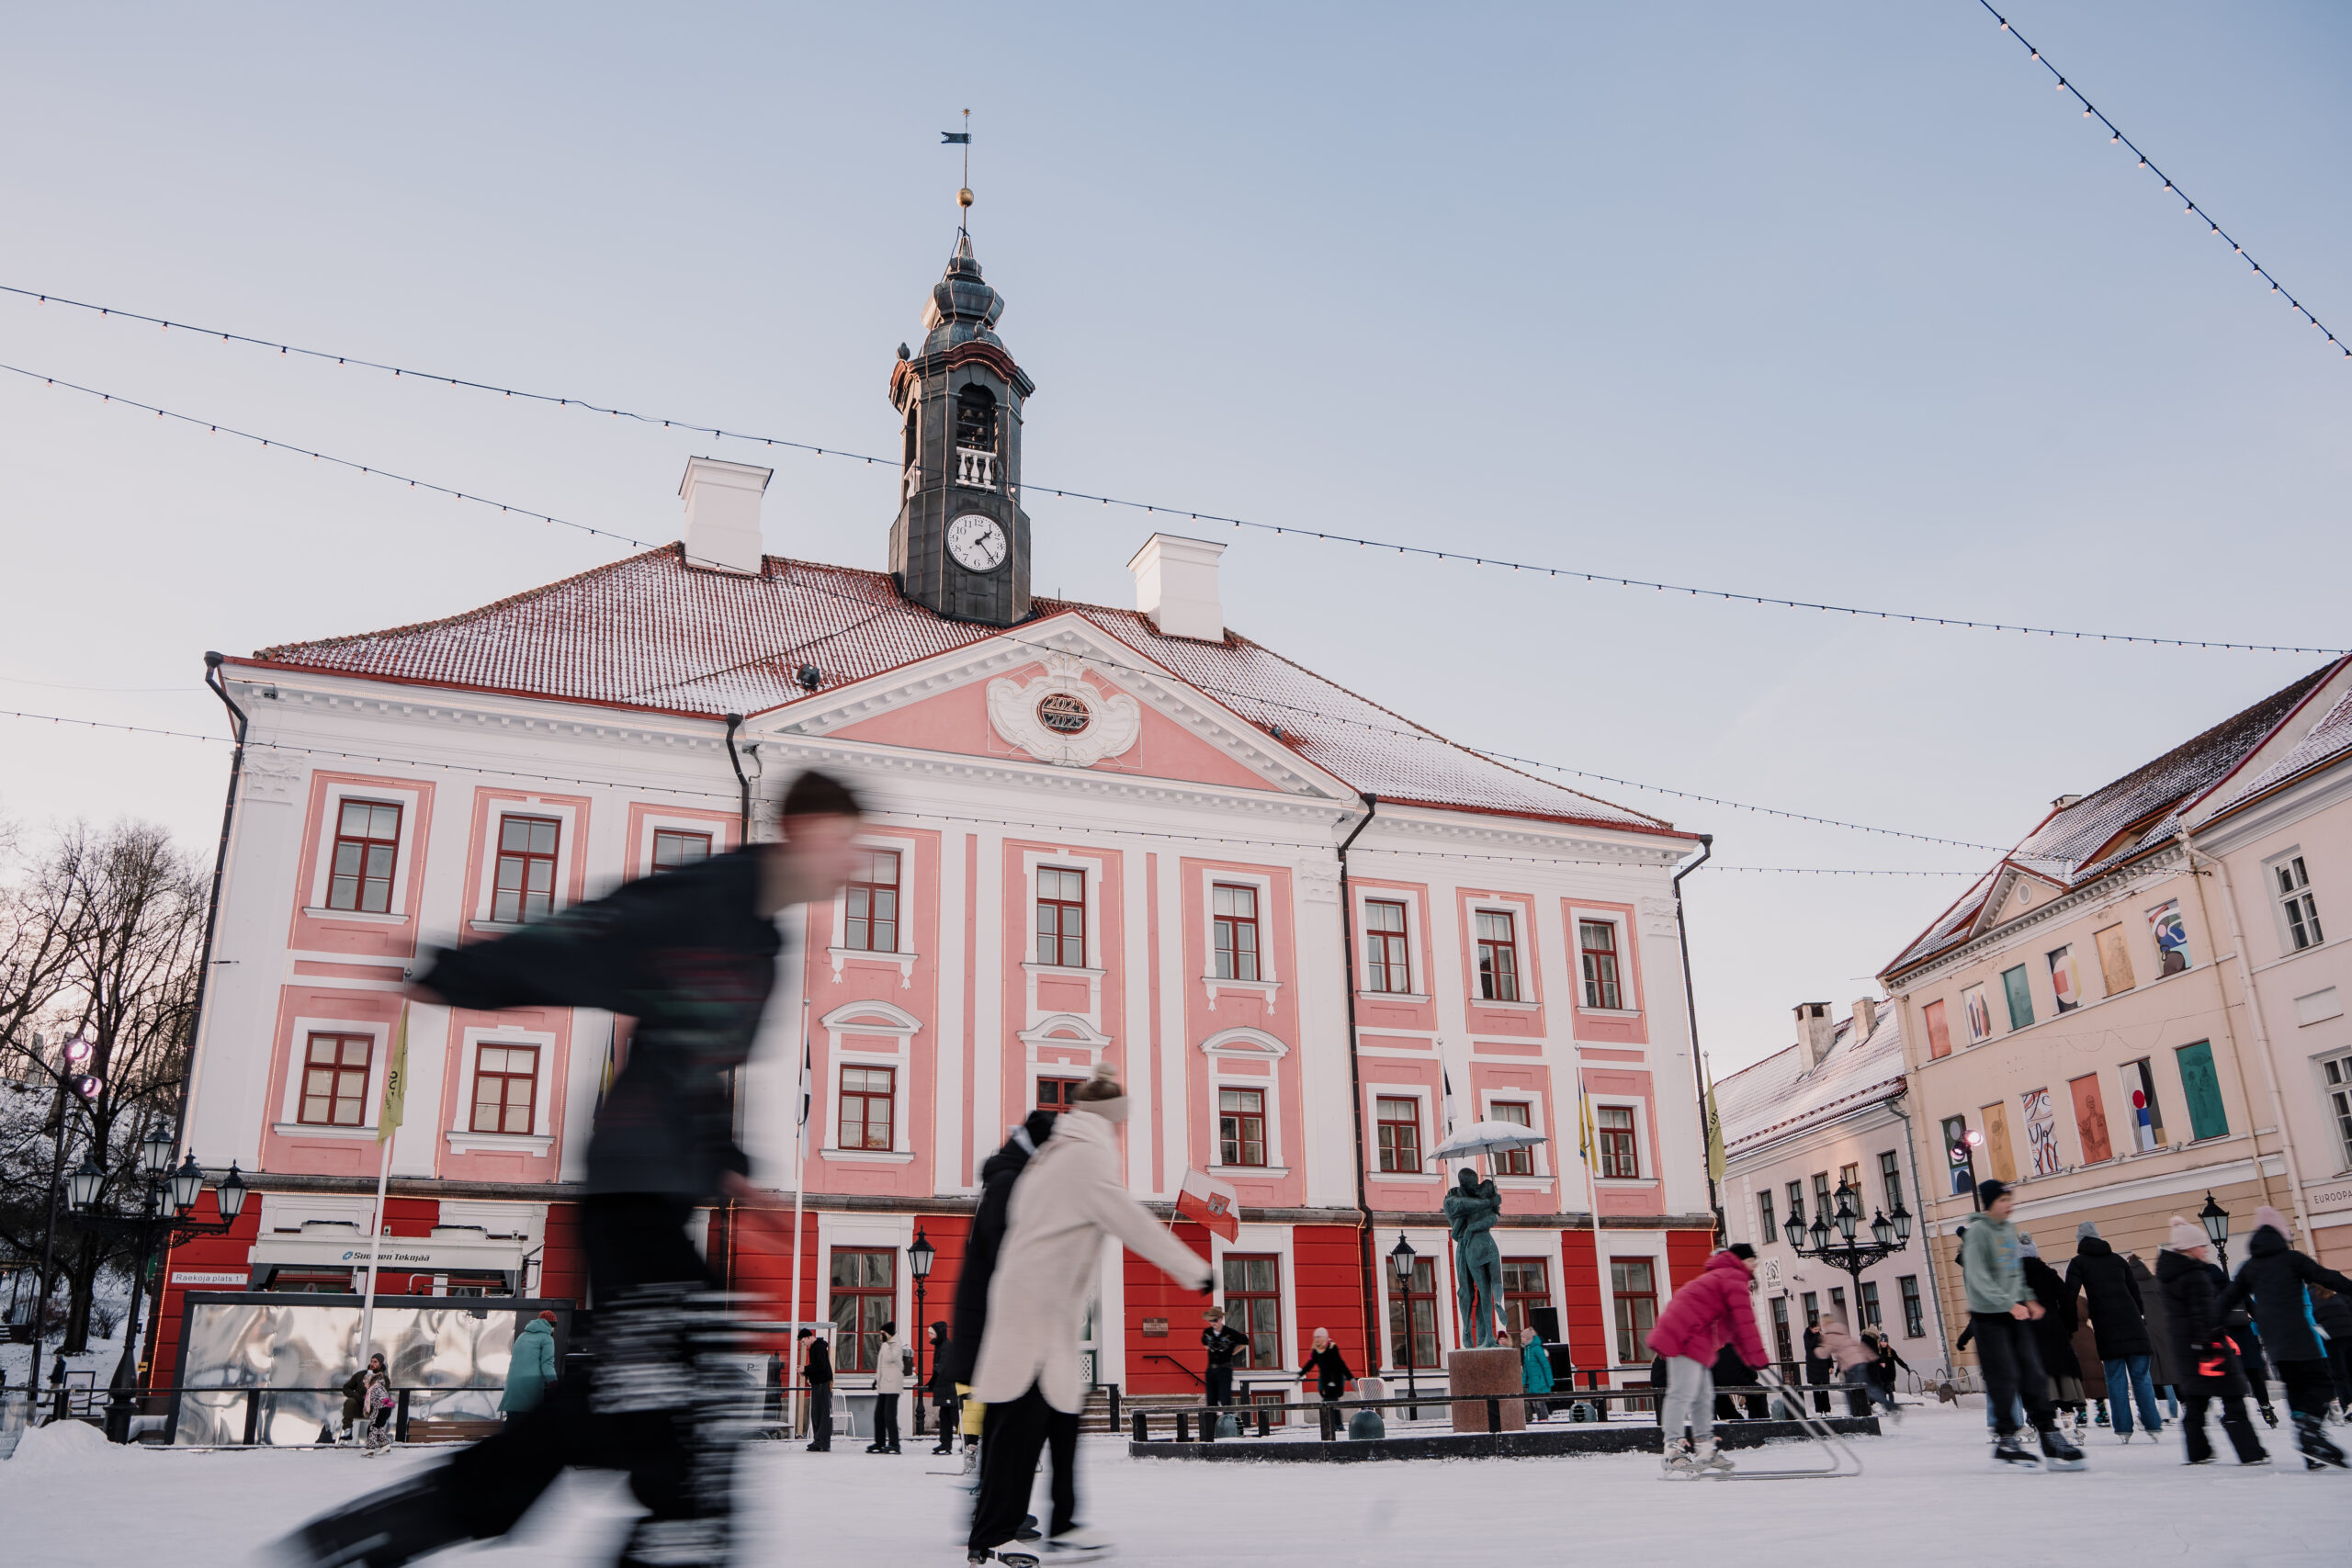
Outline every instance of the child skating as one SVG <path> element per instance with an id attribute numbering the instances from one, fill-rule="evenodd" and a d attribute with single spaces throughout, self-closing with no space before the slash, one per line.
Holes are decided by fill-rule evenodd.
<path id="1" fill-rule="evenodd" d="M 1764 1368 L 1767 1359 L 1749 1299 L 1756 1259 L 1753 1247 L 1742 1242 L 1712 1256 L 1698 1278 L 1677 1292 L 1658 1316 L 1648 1340 L 1652 1351 L 1666 1359 L 1668 1387 L 1661 1406 L 1665 1472 L 1668 1477 L 1732 1470 L 1732 1461 L 1723 1456 L 1713 1436 L 1713 1363 L 1727 1343 L 1749 1367 Z"/>

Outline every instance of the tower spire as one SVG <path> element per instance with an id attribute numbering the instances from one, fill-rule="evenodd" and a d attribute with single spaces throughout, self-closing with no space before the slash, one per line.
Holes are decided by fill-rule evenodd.
<path id="1" fill-rule="evenodd" d="M 959 236 L 967 236 L 967 214 L 975 198 L 969 186 L 969 164 L 971 136 L 969 128 L 970 111 L 967 107 L 962 111 L 963 128 L 962 131 L 942 132 L 943 142 L 962 145 L 962 178 L 957 196 L 959 209 Z"/>

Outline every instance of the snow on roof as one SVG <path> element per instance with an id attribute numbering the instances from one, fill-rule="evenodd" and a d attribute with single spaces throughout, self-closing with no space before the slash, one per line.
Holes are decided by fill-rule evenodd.
<path id="1" fill-rule="evenodd" d="M 902 598 L 888 574 L 769 557 L 757 577 L 688 567 L 673 543 L 444 619 L 371 633 L 266 648 L 250 661 L 409 682 L 709 717 L 765 712 L 956 649 L 1022 632 L 945 619 Z M 1255 724 L 1359 791 L 1376 792 L 1385 802 L 1530 817 L 1681 837 L 1670 823 L 1509 767 L 1453 743 L 1231 631 L 1221 644 L 1162 636 L 1142 613 L 1038 597 L 1033 623 L 1072 613 Z M 804 663 L 821 672 L 817 693 L 805 692 L 795 677 Z"/>
<path id="2" fill-rule="evenodd" d="M 2159 845 L 2178 831 L 2173 809 L 2222 780 L 2267 738 L 2315 686 L 2337 667 L 2331 662 L 2072 804 L 2052 811 L 2003 860 L 2070 886 L 2105 874 L 2117 857 Z M 1882 970 L 1883 979 L 1940 950 L 1970 927 L 1999 877 L 1997 864 Z"/>
<path id="3" fill-rule="evenodd" d="M 2232 786 L 2213 803 L 2216 813 L 2352 750 L 2352 692 L 2346 692 L 2312 728 L 2303 738 L 2259 774 Z"/>
<path id="4" fill-rule="evenodd" d="M 1885 1001 L 1877 1007 L 1875 1026 L 1858 1042 L 1852 1016 L 1837 1023 L 1830 1049 L 1817 1066 L 1808 1067 L 1803 1044 L 1790 1046 L 1715 1085 L 1726 1157 L 1735 1158 L 1814 1122 L 1840 1115 L 1901 1085 L 1905 1071 L 1899 1009 Z"/>

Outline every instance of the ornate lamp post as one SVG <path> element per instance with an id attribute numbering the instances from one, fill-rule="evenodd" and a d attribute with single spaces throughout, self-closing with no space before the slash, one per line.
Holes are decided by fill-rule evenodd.
<path id="1" fill-rule="evenodd" d="M 2227 1252 L 2226 1244 L 2229 1232 L 2229 1214 L 2216 1201 L 2209 1190 L 2204 1206 L 2198 1216 L 2208 1235 L 2218 1250 L 2220 1265 L 2226 1274 L 2227 1269 Z"/>
<path id="2" fill-rule="evenodd" d="M 204 1173 L 190 1153 L 175 1170 L 172 1163 L 175 1142 L 158 1124 L 139 1145 L 143 1202 L 139 1213 L 124 1216 L 96 1212 L 107 1175 L 91 1154 L 67 1179 L 68 1197 L 82 1227 L 129 1237 L 134 1243 L 130 1296 L 124 1320 L 124 1349 L 112 1378 L 107 1416 L 108 1438 L 115 1442 L 128 1442 L 132 1392 L 137 1377 L 138 1329 L 141 1293 L 151 1260 L 158 1245 L 231 1230 L 242 1211 L 247 1190 L 234 1162 L 215 1190 L 221 1220 L 205 1223 L 188 1218 L 205 1186 Z"/>
<path id="3" fill-rule="evenodd" d="M 1417 1358 L 1410 1287 L 1418 1257 L 1400 1229 L 1397 1244 L 1388 1254 L 1395 1274 L 1398 1297 L 1403 1306 L 1402 1316 L 1406 1339 L 1404 1358 L 1408 1382 L 1408 1397 L 1417 1398 L 1418 1393 L 1415 1368 Z M 1413 1418 L 1418 1418 L 1418 1409 L 1412 1406 Z"/>
<path id="4" fill-rule="evenodd" d="M 925 1282 L 935 1260 L 935 1251 L 919 1224 L 915 1235 L 908 1250 L 910 1272 L 914 1283 L 916 1328 L 915 1360 L 914 1434 L 918 1437 L 924 1435 L 924 1397 L 923 1353 L 928 1336 L 924 1321 Z"/>
<path id="5" fill-rule="evenodd" d="M 65 1183 L 64 1145 L 71 1119 L 68 1109 L 73 1101 L 61 1099 L 58 1108 L 41 1262 L 34 1307 L 28 1386 L 38 1394 L 44 1316 L 52 1286 L 53 1244 L 59 1201 Z M 95 1053 L 96 1043 L 85 1035 L 78 1035 L 60 1048 L 66 1071 L 51 1066 L 41 1054 L 42 1037 L 35 1033 L 29 1058 L 85 1108 L 104 1090 L 103 1079 L 85 1071 Z"/>
<path id="6" fill-rule="evenodd" d="M 1815 1258 L 1847 1271 L 1854 1281 L 1853 1326 L 1859 1331 L 1862 1324 L 1861 1275 L 1866 1269 L 1907 1248 L 1913 1216 L 1898 1201 L 1892 1215 L 1876 1211 L 1868 1228 L 1871 1240 L 1861 1243 L 1855 1238 L 1860 1226 L 1859 1204 L 1860 1193 L 1842 1179 L 1835 1193 L 1835 1209 L 1829 1216 L 1816 1214 L 1809 1230 L 1797 1213 L 1791 1213 L 1783 1224 L 1784 1241 L 1800 1258 Z"/>

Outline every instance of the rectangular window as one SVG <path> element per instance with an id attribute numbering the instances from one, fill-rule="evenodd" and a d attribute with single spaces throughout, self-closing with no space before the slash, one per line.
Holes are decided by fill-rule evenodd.
<path id="1" fill-rule="evenodd" d="M 2323 1062 L 2321 1068 L 2328 1109 L 2338 1134 L 2340 1161 L 2352 1166 L 2352 1056 L 2340 1056 Z"/>
<path id="2" fill-rule="evenodd" d="M 1480 1000 L 1512 1002 L 1520 1000 L 1514 928 L 1515 917 L 1509 912 L 1476 911 L 1476 955 Z"/>
<path id="3" fill-rule="evenodd" d="M 1883 1191 L 1887 1212 L 1891 1215 L 1894 1210 L 1905 1207 L 1904 1195 L 1904 1183 L 1896 1151 L 1883 1151 L 1879 1157 L 1879 1163 Z"/>
<path id="4" fill-rule="evenodd" d="M 2030 1027 L 2035 1021 L 2027 966 L 2020 964 L 2003 972 L 2000 976 L 2007 1000 L 2009 1028 L 2013 1031 Z"/>
<path id="5" fill-rule="evenodd" d="M 1264 1090 L 1228 1088 L 1219 1089 L 1219 1144 L 1221 1163 L 1227 1166 L 1261 1167 L 1267 1165 L 1264 1111 Z"/>
<path id="6" fill-rule="evenodd" d="M 1257 888 L 1252 886 L 1217 884 L 1212 889 L 1213 902 L 1214 974 L 1216 978 L 1251 981 L 1261 979 Z"/>
<path id="7" fill-rule="evenodd" d="M 1501 1152 L 1492 1157 L 1492 1171 L 1497 1176 L 1532 1176 L 1535 1174 L 1532 1147 Z M 1531 1106 L 1525 1102 L 1497 1101 L 1491 1105 L 1491 1116 L 1493 1120 L 1522 1127 L 1531 1127 Z"/>
<path id="8" fill-rule="evenodd" d="M 1835 1222 L 1835 1207 L 1826 1173 L 1815 1173 L 1811 1179 L 1815 1216 L 1823 1220 Z"/>
<path id="9" fill-rule="evenodd" d="M 2069 1080 L 2068 1084 L 2084 1165 L 2106 1162 L 2113 1154 L 2098 1077 L 2095 1073 Z"/>
<path id="10" fill-rule="evenodd" d="M 869 1372 L 876 1371 L 876 1351 L 883 1337 L 882 1325 L 895 1320 L 896 1249 L 854 1249 L 835 1247 L 831 1253 L 830 1297 L 833 1363 L 837 1371 Z"/>
<path id="11" fill-rule="evenodd" d="M 844 926 L 842 945 L 848 950 L 896 953 L 899 950 L 899 855 L 897 851 L 857 850 L 852 875 L 844 887 Z"/>
<path id="12" fill-rule="evenodd" d="M 1069 1111 L 1073 1103 L 1072 1097 L 1083 1080 L 1072 1078 L 1041 1077 L 1036 1082 L 1036 1109 L 1053 1111 L 1057 1113 Z"/>
<path id="13" fill-rule="evenodd" d="M 1881 1306 L 1879 1287 L 1876 1281 L 1864 1280 L 1860 1284 L 1860 1306 L 1864 1325 L 1878 1327 L 1882 1325 Z"/>
<path id="14" fill-rule="evenodd" d="M 365 1034 L 311 1033 L 306 1043 L 302 1087 L 298 1121 L 308 1125 L 356 1127 L 362 1126 L 373 1040 Z"/>
<path id="15" fill-rule="evenodd" d="M 2081 1006 L 2081 988 L 2070 944 L 2045 954 L 2051 976 L 2056 1012 L 2062 1015 Z"/>
<path id="16" fill-rule="evenodd" d="M 1849 1326 L 1853 1326 L 1852 1319 L 1847 1309 L 1846 1291 L 1841 1287 L 1833 1287 L 1828 1292 L 1831 1315 L 1847 1323 Z"/>
<path id="17" fill-rule="evenodd" d="M 2018 1179 L 2009 1134 L 2006 1103 L 1996 1102 L 1980 1108 L 1980 1120 L 1992 1175 L 2002 1182 L 2012 1183 Z"/>
<path id="18" fill-rule="evenodd" d="M 327 908 L 334 910 L 389 914 L 402 807 L 397 804 L 345 799 L 339 809 L 333 855 Z"/>
<path id="19" fill-rule="evenodd" d="M 1950 1184 L 1950 1196 L 1973 1195 L 1975 1186 L 1973 1148 L 1967 1138 L 1968 1129 L 1963 1116 L 1951 1116 L 1942 1120 L 1941 1123 Z"/>
<path id="20" fill-rule="evenodd" d="M 2036 1177 L 2059 1174 L 2064 1167 L 2056 1139 L 2055 1118 L 2047 1087 L 2020 1093 L 2019 1100 L 2031 1172 Z"/>
<path id="21" fill-rule="evenodd" d="M 2177 899 L 2168 901 L 2147 911 L 2147 919 L 2160 954 L 2160 975 L 2166 976 L 2185 971 L 2190 964 L 2188 936 Z"/>
<path id="22" fill-rule="evenodd" d="M 1406 908 L 1403 903 L 1374 900 L 1365 904 L 1366 944 L 1366 990 L 1376 993 L 1409 994 L 1412 990 L 1408 949 Z"/>
<path id="23" fill-rule="evenodd" d="M 1800 1298 L 1806 1327 L 1817 1327 L 1820 1318 L 1818 1297 L 1815 1292 L 1804 1292 Z"/>
<path id="24" fill-rule="evenodd" d="M 1777 1360 L 1784 1365 L 1795 1360 L 1788 1299 L 1784 1295 L 1771 1298 L 1771 1312 L 1774 1338 L 1774 1350 Z"/>
<path id="25" fill-rule="evenodd" d="M 893 1146 L 895 1068 L 844 1066 L 841 1070 L 838 1148 L 844 1150 L 888 1152 Z"/>
<path id="26" fill-rule="evenodd" d="M 1417 1368 L 1435 1368 L 1439 1358 L 1434 1265 L 1430 1258 L 1417 1257 L 1407 1288 L 1400 1294 L 1396 1292 L 1394 1271 L 1390 1272 L 1391 1292 L 1389 1306 L 1392 1359 L 1396 1365 Z"/>
<path id="27" fill-rule="evenodd" d="M 1086 966 L 1085 909 L 1085 878 L 1083 871 L 1042 866 L 1037 872 L 1036 902 L 1037 963 L 1050 966 L 1082 968 Z"/>
<path id="28" fill-rule="evenodd" d="M 1601 1174 L 1608 1178 L 1636 1179 L 1640 1176 L 1637 1142 L 1634 1124 L 1634 1110 L 1623 1106 L 1602 1106 L 1596 1109 L 1601 1156 Z"/>
<path id="29" fill-rule="evenodd" d="M 2210 1042 L 2199 1042 L 2176 1049 L 2176 1058 L 2190 1115 L 2192 1138 L 2198 1140 L 2227 1135 L 2229 1128 Z"/>
<path id="30" fill-rule="evenodd" d="M 501 818 L 492 915 L 494 921 L 515 923 L 544 918 L 552 913 L 557 852 L 561 823 L 556 818 L 505 815 Z"/>
<path id="31" fill-rule="evenodd" d="M 1419 1100 L 1413 1098 L 1380 1097 L 1375 1100 L 1379 1166 L 1381 1172 L 1419 1173 L 1422 1163 L 1419 1148 Z"/>
<path id="32" fill-rule="evenodd" d="M 1612 921 L 1578 921 L 1578 937 L 1586 1008 L 1619 1010 L 1622 1005 L 1618 965 L 1617 928 Z"/>
<path id="33" fill-rule="evenodd" d="M 1760 1226 L 1755 1246 L 1760 1247 L 1780 1240 L 1774 1211 L 1773 1194 L 1768 1190 L 1758 1194 Z"/>
<path id="34" fill-rule="evenodd" d="M 1898 1278 L 1905 1337 L 1915 1338 L 1925 1337 L 1923 1302 L 1917 1276 L 1906 1275 Z"/>
<path id="35" fill-rule="evenodd" d="M 1992 1021 L 1984 987 L 1980 984 L 1964 989 L 1962 996 L 1962 1007 L 1969 1033 L 1969 1042 L 1973 1046 L 1989 1038 L 1992 1032 Z"/>
<path id="36" fill-rule="evenodd" d="M 657 829 L 653 839 L 652 870 L 657 873 L 690 865 L 709 858 L 712 847 L 712 834 L 705 832 L 673 829 Z"/>
<path id="37" fill-rule="evenodd" d="M 2302 854 L 2296 854 L 2271 866 L 2289 931 L 2291 948 L 2297 952 L 2324 942 L 2324 938 Z"/>
<path id="38" fill-rule="evenodd" d="M 1529 1310 L 1551 1305 L 1546 1259 L 1539 1258 L 1505 1258 L 1501 1260 L 1503 1303 L 1511 1344 L 1517 1344 L 1520 1334 L 1529 1325 Z"/>
<path id="39" fill-rule="evenodd" d="M 1654 1261 L 1645 1258 L 1611 1258 L 1611 1273 L 1616 1330 L 1617 1364 L 1627 1366 L 1646 1366 L 1652 1359 L 1646 1337 L 1655 1325 L 1657 1304 Z"/>
<path id="40" fill-rule="evenodd" d="M 1789 1213 L 1796 1218 L 1802 1223 L 1805 1217 L 1804 1190 L 1802 1181 L 1792 1179 L 1786 1186 Z"/>
<path id="41" fill-rule="evenodd" d="M 1273 1257 L 1227 1254 L 1222 1262 L 1227 1325 L 1248 1337 L 1248 1346 L 1237 1348 L 1236 1367 L 1256 1370 L 1280 1369 L 1284 1365 L 1280 1348 L 1278 1258 Z"/>
<path id="42" fill-rule="evenodd" d="M 2151 1059 L 2142 1058 L 2124 1064 L 2120 1069 L 2129 1096 L 2134 1152 L 2144 1153 L 2164 1146 L 2166 1141 L 2153 1075 Z"/>
<path id="43" fill-rule="evenodd" d="M 474 1133 L 527 1134 L 533 1130 L 538 1046 L 482 1043 L 478 1047 L 470 1128 Z"/>
<path id="44" fill-rule="evenodd" d="M 1939 998 L 1927 1004 L 1923 1011 L 1931 1057 L 1939 1058 L 1949 1055 L 1951 1049 L 1950 1034 L 1944 1002 Z"/>
<path id="45" fill-rule="evenodd" d="M 2095 942 L 2099 957 L 2105 993 L 2111 997 L 2134 988 L 2135 979 L 2124 927 L 2119 923 L 2096 931 Z"/>
<path id="46" fill-rule="evenodd" d="M 1853 1195 L 1852 1201 L 1858 1206 L 1864 1202 L 1860 1179 L 1860 1164 L 1854 1163 L 1842 1166 L 1839 1170 L 1839 1184 L 1851 1191 Z"/>

